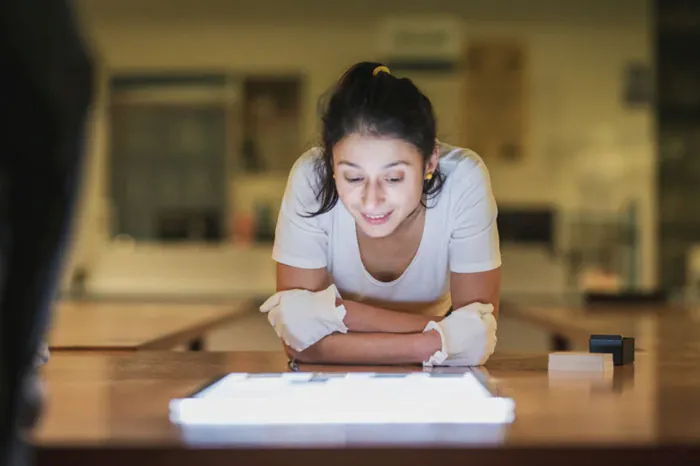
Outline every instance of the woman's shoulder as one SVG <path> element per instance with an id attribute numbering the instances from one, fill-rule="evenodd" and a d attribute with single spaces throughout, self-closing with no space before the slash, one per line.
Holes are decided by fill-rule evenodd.
<path id="1" fill-rule="evenodd" d="M 491 189 L 491 183 L 489 171 L 482 158 L 473 150 L 443 143 L 439 143 L 439 167 L 444 179 L 443 192 L 444 198 L 464 202 L 467 196 L 476 195 L 490 195 Z"/>
<path id="2" fill-rule="evenodd" d="M 321 180 L 317 168 L 322 154 L 320 148 L 316 147 L 312 147 L 301 154 L 293 164 L 288 176 L 287 185 L 287 190 L 296 191 L 297 195 L 304 194 L 316 193 L 321 184 Z"/>
<path id="3" fill-rule="evenodd" d="M 488 170 L 482 158 L 474 151 L 467 148 L 451 145 L 447 143 L 438 142 L 439 154 L 439 164 L 440 170 L 447 180 L 454 181 L 458 181 L 471 172 L 474 176 L 488 174 Z"/>
<path id="4" fill-rule="evenodd" d="M 316 169 L 317 165 L 320 161 L 322 154 L 321 147 L 312 147 L 301 154 L 294 163 L 290 171 L 290 180 L 304 180 L 317 182 Z"/>
<path id="5" fill-rule="evenodd" d="M 458 228 L 484 228 L 492 223 L 497 209 L 495 198 L 492 189 L 489 172 L 482 158 L 474 150 L 442 144 L 440 150 L 440 170 L 445 178 L 441 196 L 444 202 L 445 210 L 451 218 L 455 219 L 452 224 Z"/>
<path id="6" fill-rule="evenodd" d="M 285 191 L 285 200 L 288 202 L 294 202 L 303 206 L 307 212 L 317 211 L 321 206 L 318 195 L 323 185 L 322 175 L 320 171 L 322 160 L 322 150 L 318 147 L 313 147 L 300 155 L 294 163 L 289 173 L 287 184 Z"/>

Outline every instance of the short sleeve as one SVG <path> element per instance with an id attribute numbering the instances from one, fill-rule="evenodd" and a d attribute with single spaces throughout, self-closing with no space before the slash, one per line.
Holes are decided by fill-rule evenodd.
<path id="1" fill-rule="evenodd" d="M 449 241 L 449 249 L 450 271 L 457 273 L 471 273 L 488 271 L 500 267 L 501 261 L 499 238 L 497 223 L 497 205 L 492 191 L 489 173 L 483 161 L 474 154 L 460 161 L 450 175 L 449 186 L 451 203 L 450 208 L 452 226 Z"/>
<path id="2" fill-rule="evenodd" d="M 319 208 L 319 204 L 317 200 L 315 187 L 316 179 L 314 168 L 317 152 L 313 150 L 301 156 L 295 163 L 288 178 L 276 226 L 272 258 L 277 262 L 291 266 L 305 269 L 322 268 L 327 266 L 328 231 L 323 225 L 323 218 L 325 214 L 313 217 L 307 216 Z"/>

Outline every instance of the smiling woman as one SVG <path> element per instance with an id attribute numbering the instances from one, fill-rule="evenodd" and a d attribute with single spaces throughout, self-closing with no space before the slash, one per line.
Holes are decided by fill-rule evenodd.
<path id="1" fill-rule="evenodd" d="M 289 355 L 307 362 L 370 364 L 419 363 L 435 365 L 475 365 L 484 363 L 495 348 L 501 261 L 496 221 L 497 211 L 486 166 L 476 153 L 437 141 L 432 104 L 409 79 L 394 77 L 385 65 L 363 62 L 344 73 L 323 111 L 323 145 L 300 156 L 290 173 L 277 224 L 273 258 L 277 263 L 277 293 L 261 307 L 285 344 Z"/>

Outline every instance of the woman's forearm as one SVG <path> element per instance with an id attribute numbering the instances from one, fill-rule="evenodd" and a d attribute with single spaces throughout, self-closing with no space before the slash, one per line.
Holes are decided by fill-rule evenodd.
<path id="1" fill-rule="evenodd" d="M 435 330 L 423 333 L 403 334 L 377 333 L 349 333 L 345 334 L 335 333 L 328 336 L 301 352 L 296 352 L 287 347 L 288 354 L 303 363 L 324 364 L 380 365 L 387 364 L 417 364 L 427 360 L 437 351 L 441 349 L 442 344 L 440 335 Z"/>
<path id="2" fill-rule="evenodd" d="M 344 300 L 336 302 L 338 305 L 341 301 L 347 311 L 343 322 L 351 332 L 368 332 L 391 333 L 399 334 L 404 333 L 413 333 L 422 332 L 430 320 L 440 321 L 443 317 L 436 316 L 429 316 L 388 310 L 353 301 Z"/>

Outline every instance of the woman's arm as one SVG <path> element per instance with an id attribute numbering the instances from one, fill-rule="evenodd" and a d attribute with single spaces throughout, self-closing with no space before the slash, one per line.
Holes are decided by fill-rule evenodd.
<path id="1" fill-rule="evenodd" d="M 355 364 L 403 364 L 420 363 L 429 359 L 434 353 L 442 348 L 441 336 L 435 331 L 421 333 L 424 326 L 414 333 L 401 334 L 383 333 L 361 333 L 333 334 L 326 337 L 302 352 L 296 352 L 286 347 L 287 354 L 302 363 Z M 451 273 L 451 291 L 454 310 L 475 302 L 488 303 L 494 305 L 494 317 L 497 317 L 498 311 L 501 276 L 500 267 L 491 271 L 474 273 Z M 363 309 L 350 303 L 348 307 L 348 314 L 356 310 L 346 320 L 358 319 L 360 323 L 355 326 L 388 324 L 392 321 L 391 315 L 396 313 L 375 308 Z M 409 316 L 414 317 L 429 318 L 421 316 Z"/>
<path id="2" fill-rule="evenodd" d="M 443 317 L 432 317 L 388 310 L 348 300 L 338 300 L 337 305 L 342 303 L 347 311 L 343 322 L 351 332 L 410 333 L 422 332 L 430 320 L 439 320 Z M 302 289 L 313 291 L 320 291 L 327 288 L 332 282 L 331 278 L 326 269 L 303 269 L 282 264 L 277 264 L 277 290 Z"/>
<path id="3" fill-rule="evenodd" d="M 403 334 L 375 333 L 360 333 L 334 334 L 330 335 L 303 351 L 297 352 L 285 345 L 285 349 L 289 357 L 303 363 L 316 364 L 343 364 L 366 365 L 401 364 L 419 364 L 427 360 L 442 347 L 441 337 L 435 330 L 423 333 Z"/>
<path id="4" fill-rule="evenodd" d="M 501 281 L 501 267 L 489 271 L 473 273 L 451 273 L 451 282 L 450 286 L 452 303 L 455 310 L 472 303 L 477 302 L 486 304 L 491 303 L 494 308 L 493 317 L 498 318 L 499 300 Z"/>
<path id="5" fill-rule="evenodd" d="M 278 292 L 294 289 L 303 289 L 315 292 L 322 291 L 331 285 L 332 281 L 331 277 L 326 268 L 308 269 L 304 269 L 283 264 L 277 262 L 276 269 L 276 287 Z"/>
<path id="6" fill-rule="evenodd" d="M 443 317 L 439 316 L 429 316 L 388 310 L 357 302 L 345 300 L 338 300 L 337 304 L 343 303 L 347 311 L 344 321 L 349 330 L 353 332 L 375 332 L 401 334 L 422 332 L 430 320 L 440 321 Z"/>

